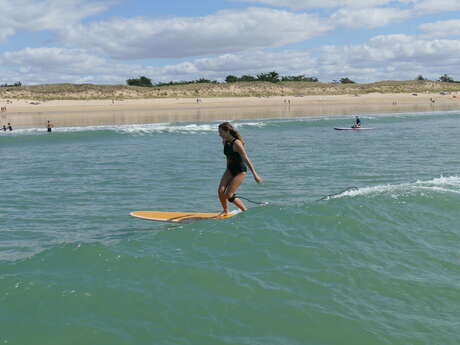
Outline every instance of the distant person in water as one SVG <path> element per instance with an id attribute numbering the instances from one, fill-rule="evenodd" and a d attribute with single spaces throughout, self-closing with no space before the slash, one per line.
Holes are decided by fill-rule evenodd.
<path id="1" fill-rule="evenodd" d="M 353 128 L 360 128 L 361 126 L 361 122 L 358 116 L 355 117 L 355 122 L 352 127 Z"/>
<path id="2" fill-rule="evenodd" d="M 218 193 L 219 199 L 223 208 L 221 215 L 228 215 L 228 205 L 227 200 L 233 203 L 243 211 L 248 210 L 241 199 L 236 196 L 236 192 L 247 176 L 247 165 L 252 173 L 256 182 L 261 183 L 262 179 L 257 173 L 254 166 L 248 156 L 245 149 L 243 138 L 235 128 L 228 122 L 223 122 L 218 126 L 219 136 L 223 139 L 224 153 L 227 159 L 227 167 L 221 179 L 218 189 Z"/>
<path id="3" fill-rule="evenodd" d="M 9 131 L 12 131 L 13 129 L 10 123 L 8 123 L 8 127 L 7 127 Z"/>
<path id="4" fill-rule="evenodd" d="M 54 127 L 54 123 L 53 125 L 48 119 L 47 126 L 47 130 L 48 132 L 52 132 L 52 128 Z"/>
<path id="5" fill-rule="evenodd" d="M 2 128 L 4 132 L 5 130 L 6 132 L 7 128 L 4 124 Z"/>

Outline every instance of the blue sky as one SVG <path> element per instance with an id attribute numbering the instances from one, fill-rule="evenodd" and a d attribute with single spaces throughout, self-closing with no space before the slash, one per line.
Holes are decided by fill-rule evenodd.
<path id="1" fill-rule="evenodd" d="M 64 83 L 124 84 L 126 79 L 144 75 L 156 82 L 188 80 L 204 78 L 222 81 L 228 75 L 256 74 L 275 70 L 282 75 L 303 75 L 316 77 L 326 82 L 346 77 L 364 83 L 385 80 L 411 80 L 420 75 L 435 80 L 445 73 L 460 81 L 460 0 L 206 0 L 198 1 L 180 0 L 158 1 L 136 0 L 0 0 L 0 84 L 20 81 L 25 84 Z"/>

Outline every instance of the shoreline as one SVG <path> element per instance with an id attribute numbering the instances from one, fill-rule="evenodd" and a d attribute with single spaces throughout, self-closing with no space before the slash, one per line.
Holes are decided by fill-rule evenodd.
<path id="1" fill-rule="evenodd" d="M 38 102 L 31 100 L 14 100 L 0 99 L 0 105 L 7 110 L 0 113 L 0 125 L 10 122 L 14 128 L 35 128 L 45 127 L 48 120 L 54 123 L 57 128 L 62 127 L 150 123 L 234 120 L 251 120 L 255 119 L 339 115 L 359 115 L 383 113 L 419 112 L 460 110 L 460 97 L 456 93 L 445 95 L 437 93 L 409 94 L 390 94 L 374 93 L 362 95 L 337 95 L 288 97 L 284 96 L 256 97 L 171 98 L 112 100 L 61 100 Z"/>

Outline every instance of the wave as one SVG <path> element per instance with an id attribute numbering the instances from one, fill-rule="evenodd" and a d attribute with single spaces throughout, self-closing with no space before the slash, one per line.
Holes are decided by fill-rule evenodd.
<path id="1" fill-rule="evenodd" d="M 265 206 L 252 206 L 250 210 L 224 222 L 204 221 L 187 224 L 167 224 L 134 220 L 126 215 L 119 217 L 118 223 L 111 226 L 110 231 L 93 222 L 81 231 L 71 232 L 53 231 L 49 230 L 28 232 L 21 229 L 8 231 L 8 236 L 15 239 L 0 243 L 0 262 L 12 262 L 35 256 L 51 248 L 79 244 L 111 246 L 128 239 L 149 237 L 154 232 L 174 229 L 182 233 L 181 228 L 187 229 L 186 233 L 192 235 L 196 232 L 222 237 L 222 242 L 226 243 L 226 236 L 233 236 L 234 232 L 263 228 L 266 237 L 275 237 L 281 233 L 286 237 L 305 236 L 303 232 L 297 232 L 306 226 L 310 229 L 316 229 L 314 233 L 334 229 L 340 231 L 358 226 L 375 226 L 374 219 L 378 217 L 380 226 L 387 225 L 395 226 L 395 219 L 401 227 L 413 227 L 418 220 L 409 219 L 401 214 L 400 204 L 407 204 L 411 214 L 416 215 L 427 225 L 440 217 L 449 224 L 455 223 L 457 219 L 457 207 L 460 191 L 460 176 L 443 176 L 429 180 L 419 180 L 409 183 L 381 185 L 349 189 L 321 200 L 337 202 L 320 202 L 312 200 L 296 203 L 292 201 L 285 204 L 275 202 Z M 445 225 L 450 229 L 452 225 Z"/>
<path id="2" fill-rule="evenodd" d="M 140 124 L 118 125 L 83 126 L 69 127 L 58 127 L 53 130 L 53 134 L 89 132 L 113 132 L 123 134 L 136 134 L 141 135 L 145 134 L 166 133 L 188 134 L 214 132 L 217 132 L 219 123 L 160 123 Z M 16 129 L 12 132 L 0 133 L 0 136 L 16 136 L 48 134 L 47 130 L 42 128 L 26 128 L 24 129 Z M 253 127 L 257 127 L 261 128 L 267 125 L 261 121 L 259 122 L 231 122 L 236 128 Z"/>
<path id="3" fill-rule="evenodd" d="M 72 127 L 58 127 L 53 130 L 54 134 L 65 133 L 98 132 L 107 132 L 120 134 L 139 135 L 143 135 L 163 133 L 184 134 L 199 134 L 211 132 L 216 132 L 220 122 L 167 122 L 163 123 L 126 124 L 118 125 L 78 126 Z M 243 120 L 229 121 L 237 128 L 273 128 L 299 126 L 313 127 L 334 126 L 345 124 L 350 124 L 355 115 L 322 115 L 320 116 L 314 116 L 298 117 L 278 119 L 276 118 L 268 119 L 241 121 Z M 380 123 L 389 123 L 411 121 L 433 117 L 433 120 L 439 121 L 442 114 L 445 117 L 456 116 L 460 115 L 458 111 L 452 111 L 450 112 L 405 113 L 393 114 L 359 114 L 360 118 L 365 122 Z M 44 135 L 48 134 L 46 128 L 19 128 L 11 132 L 0 133 L 0 137 L 6 137 L 30 135 Z"/>
<path id="4" fill-rule="evenodd" d="M 328 199 L 334 199 L 347 197 L 368 196 L 387 194 L 394 198 L 401 196 L 405 196 L 409 194 L 422 193 L 425 191 L 442 192 L 449 193 L 460 194 L 460 176 L 452 176 L 446 177 L 442 176 L 428 181 L 419 180 L 410 183 L 394 184 L 396 185 L 389 184 L 366 187 L 356 187 L 350 188 L 345 191 L 338 194 L 329 196 Z"/>

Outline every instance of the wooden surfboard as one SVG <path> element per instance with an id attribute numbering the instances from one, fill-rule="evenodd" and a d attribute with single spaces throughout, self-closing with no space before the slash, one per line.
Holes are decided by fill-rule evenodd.
<path id="1" fill-rule="evenodd" d="M 154 211 L 134 211 L 129 214 L 134 217 L 147 220 L 163 222 L 180 223 L 188 223 L 200 220 L 209 219 L 223 219 L 232 217 L 238 214 L 241 211 L 233 211 L 228 214 L 224 216 L 219 216 L 219 213 L 193 212 L 176 212 Z"/>

